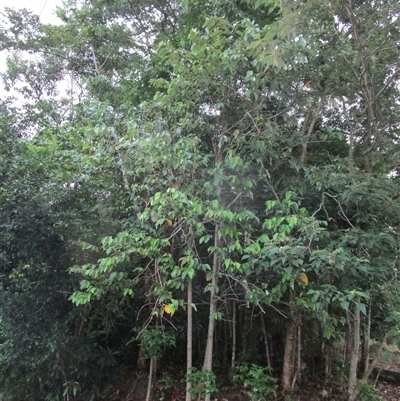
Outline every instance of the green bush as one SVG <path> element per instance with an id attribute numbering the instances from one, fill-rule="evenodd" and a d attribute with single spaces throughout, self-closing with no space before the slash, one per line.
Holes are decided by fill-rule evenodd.
<path id="1" fill-rule="evenodd" d="M 252 401 L 265 401 L 276 396 L 276 390 L 277 388 L 276 379 L 270 375 L 271 368 L 267 367 L 263 367 L 256 364 L 244 364 L 236 367 L 234 376 L 233 377 L 233 381 L 238 383 L 246 389 L 249 396 Z"/>
<path id="2" fill-rule="evenodd" d="M 200 400 L 204 396 L 212 393 L 217 391 L 218 389 L 216 385 L 216 376 L 212 371 L 198 370 L 193 367 L 191 373 L 187 375 L 187 381 L 191 383 L 190 393 L 196 400 Z"/>
<path id="3" fill-rule="evenodd" d="M 380 397 L 375 394 L 375 390 L 367 381 L 363 380 L 359 380 L 357 386 L 358 390 L 358 394 L 360 401 L 382 401 L 381 397 Z"/>

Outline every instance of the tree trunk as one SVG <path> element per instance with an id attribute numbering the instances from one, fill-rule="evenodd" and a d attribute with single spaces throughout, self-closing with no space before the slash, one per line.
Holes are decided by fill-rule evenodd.
<path id="1" fill-rule="evenodd" d="M 236 327 L 236 306 L 235 302 L 233 302 L 232 307 L 232 345 L 231 364 L 231 374 L 233 374 L 235 368 L 236 358 L 236 334 L 237 336 Z"/>
<path id="2" fill-rule="evenodd" d="M 360 311 L 357 305 L 360 299 L 357 297 L 354 302 L 352 325 L 352 346 L 350 352 L 350 365 L 348 387 L 348 395 L 349 393 L 348 401 L 354 401 L 357 396 L 357 371 L 358 361 L 360 342 Z"/>
<path id="3" fill-rule="evenodd" d="M 323 107 L 322 99 L 320 99 L 317 107 L 315 110 L 314 115 L 307 129 L 308 122 L 311 116 L 311 109 L 307 114 L 304 121 L 301 131 L 302 135 L 302 151 L 300 157 L 300 163 L 306 163 L 307 159 L 308 143 L 314 131 L 315 126 L 320 113 Z"/>
<path id="4" fill-rule="evenodd" d="M 296 341 L 296 326 L 294 321 L 289 321 L 286 331 L 285 345 L 283 366 L 282 379 L 282 389 L 285 390 L 291 389 L 295 371 L 295 363 Z"/>
<path id="5" fill-rule="evenodd" d="M 370 340 L 371 318 L 371 305 L 369 304 L 367 317 L 367 321 L 363 331 L 362 353 L 363 373 L 364 376 L 368 371 L 369 369 L 369 364 L 370 354 L 369 350 L 370 344 Z"/>
<path id="6" fill-rule="evenodd" d="M 213 355 L 214 332 L 215 330 L 215 314 L 217 310 L 217 300 L 216 293 L 218 281 L 219 263 L 220 263 L 219 258 L 215 250 L 214 252 L 213 257 L 212 280 L 211 280 L 210 303 L 210 308 L 208 328 L 206 349 L 205 354 L 203 366 L 203 371 L 212 371 Z M 219 227 L 217 223 L 214 230 L 214 245 L 215 249 L 218 249 L 219 245 L 218 233 Z M 211 397 L 211 394 L 207 394 L 204 401 L 210 401 Z"/>
<path id="7" fill-rule="evenodd" d="M 241 359 L 246 361 L 249 355 L 248 344 L 248 332 L 247 327 L 249 327 L 248 322 L 248 316 L 249 312 L 247 307 L 245 308 L 239 308 L 239 325 L 242 329 L 241 331 L 240 329 L 241 337 L 240 335 L 241 353 Z"/>
<path id="8" fill-rule="evenodd" d="M 292 389 L 293 389 L 298 378 L 300 378 L 301 372 L 301 326 L 299 320 L 296 325 L 297 331 L 297 366 L 292 382 Z"/>
<path id="9" fill-rule="evenodd" d="M 326 340 L 322 339 L 321 348 L 321 355 L 323 356 L 324 362 L 324 384 L 326 385 L 328 382 L 330 378 L 331 374 L 331 347 L 326 345 L 325 341 Z"/>
<path id="10" fill-rule="evenodd" d="M 267 363 L 268 368 L 269 367 L 273 366 L 271 364 L 271 360 L 270 355 L 268 342 L 266 329 L 265 328 L 264 317 L 265 316 L 261 315 L 261 319 L 263 336 L 265 347 Z"/>
<path id="11" fill-rule="evenodd" d="M 222 363 L 221 361 L 222 369 L 225 373 L 229 371 L 228 364 L 229 344 L 230 334 L 230 329 L 229 322 L 227 321 L 221 321 L 222 325 L 221 329 L 222 333 L 221 332 L 223 345 Z M 227 310 L 229 307 L 229 305 L 227 305 Z M 227 313 L 228 315 L 228 310 Z"/>
<path id="12" fill-rule="evenodd" d="M 344 370 L 345 366 L 346 366 L 350 364 L 350 355 L 352 347 L 353 331 L 353 327 L 352 322 L 351 315 L 349 311 L 347 311 L 346 314 L 346 318 L 347 328 L 345 336 L 345 347 L 343 353 L 343 360 L 342 367 Z"/>
<path id="13" fill-rule="evenodd" d="M 155 362 L 155 358 L 151 358 L 150 361 L 149 375 L 148 380 L 148 384 L 146 397 L 146 401 L 150 401 L 151 400 L 152 384 L 153 378 L 153 374 Z"/>
<path id="14" fill-rule="evenodd" d="M 290 305 L 289 308 L 289 320 L 286 330 L 285 344 L 283 365 L 282 376 L 282 390 L 286 391 L 292 388 L 292 385 L 295 372 L 295 366 L 296 358 L 295 360 L 296 348 L 296 337 L 297 327 L 295 315 L 295 309 L 293 305 Z M 291 303 L 294 297 L 294 293 L 293 290 L 290 290 L 289 301 L 289 305 Z"/>
<path id="15" fill-rule="evenodd" d="M 371 363 L 369 363 L 368 370 L 364 371 L 362 378 L 362 380 L 368 380 L 368 379 L 376 365 L 381 360 L 382 352 L 384 346 L 387 340 L 388 334 L 388 332 L 382 339 L 379 346 L 378 350 L 377 350 Z"/>
<path id="16" fill-rule="evenodd" d="M 187 299 L 187 340 L 187 374 L 189 375 L 192 369 L 193 341 L 193 319 L 192 298 L 193 294 L 192 285 L 192 280 L 190 279 L 188 280 Z M 187 380 L 186 385 L 186 401 L 190 401 L 192 400 L 190 392 L 191 384 L 189 380 Z"/>
<path id="17" fill-rule="evenodd" d="M 144 369 L 146 364 L 146 360 L 145 353 L 143 346 L 140 346 L 140 347 L 137 360 L 137 369 L 140 370 Z"/>
<path id="18" fill-rule="evenodd" d="M 205 355 L 204 357 L 203 370 L 210 372 L 212 371 L 214 338 L 215 324 L 215 315 L 217 311 L 217 298 L 216 294 L 218 282 L 218 276 L 220 268 L 220 259 L 217 253 L 220 244 L 219 237 L 219 226 L 216 222 L 214 229 L 214 248 L 212 269 L 212 273 L 210 293 L 210 302 L 209 317 L 207 339 Z M 222 159 L 222 145 L 221 141 L 224 136 L 220 136 L 218 146 L 214 146 L 215 156 L 215 166 L 218 166 Z M 216 198 L 219 199 L 221 195 L 221 188 L 219 184 L 216 188 Z M 208 393 L 205 397 L 205 401 L 210 401 L 212 395 Z M 224 113 L 221 113 L 220 119 L 224 122 Z M 222 132 L 225 133 L 225 127 Z"/>

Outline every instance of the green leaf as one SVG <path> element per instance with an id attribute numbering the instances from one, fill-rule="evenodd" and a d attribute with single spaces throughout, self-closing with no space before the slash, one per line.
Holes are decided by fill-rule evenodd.
<path id="1" fill-rule="evenodd" d="M 123 291 L 123 293 L 124 297 L 129 295 L 130 296 L 134 295 L 133 294 L 133 290 L 129 288 L 125 288 Z"/>
<path id="2" fill-rule="evenodd" d="M 391 351 L 387 349 L 386 348 L 383 352 L 382 356 L 382 360 L 383 362 L 387 362 L 390 358 L 391 354 Z"/>
<path id="3" fill-rule="evenodd" d="M 356 305 L 359 310 L 365 315 L 367 314 L 366 307 L 366 305 L 362 303 L 357 303 Z"/>
<path id="4" fill-rule="evenodd" d="M 158 213 L 156 211 L 152 211 L 150 214 L 150 215 L 152 222 L 156 223 L 158 221 L 159 217 Z"/>

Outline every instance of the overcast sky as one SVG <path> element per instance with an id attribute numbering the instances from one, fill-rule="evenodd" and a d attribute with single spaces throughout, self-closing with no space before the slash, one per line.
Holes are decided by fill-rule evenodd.
<path id="1" fill-rule="evenodd" d="M 0 0 L 0 11 L 3 12 L 4 7 L 8 7 L 17 9 L 24 8 L 30 10 L 35 14 L 40 15 L 41 22 L 46 23 L 57 24 L 58 19 L 55 14 L 56 6 L 62 6 L 62 0 Z M 6 63 L 6 55 L 4 51 L 0 53 L 0 71 L 4 71 Z M 0 95 L 2 91 L 1 84 L 0 84 Z"/>
<path id="2" fill-rule="evenodd" d="M 0 0 L 0 10 L 2 11 L 5 6 L 17 9 L 26 8 L 32 11 L 37 15 L 41 15 L 42 22 L 47 23 L 54 23 L 58 19 L 55 15 L 55 9 L 58 4 L 58 6 L 62 5 L 62 0 Z"/>

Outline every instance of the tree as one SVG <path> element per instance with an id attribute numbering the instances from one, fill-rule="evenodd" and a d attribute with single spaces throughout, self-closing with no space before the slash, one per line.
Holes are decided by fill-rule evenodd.
<path id="1" fill-rule="evenodd" d="M 363 342 L 363 361 L 367 361 L 369 336 L 381 340 L 397 331 L 396 305 L 390 284 L 397 263 L 398 197 L 397 163 L 398 31 L 396 2 L 316 1 L 205 2 L 201 0 L 123 2 L 69 1 L 60 13 L 64 26 L 40 25 L 36 17 L 26 12 L 5 11 L 0 48 L 18 51 L 10 56 L 4 82 L 30 99 L 19 112 L 4 103 L 2 125 L 6 158 L 1 161 L 2 197 L 2 226 L 3 290 L 10 301 L 1 311 L 3 338 L 14 338 L 14 343 L 3 342 L 4 353 L 11 356 L 25 320 L 31 325 L 43 320 L 49 328 L 65 327 L 65 337 L 57 333 L 57 345 L 67 341 L 62 358 L 47 359 L 50 341 L 40 339 L 40 330 L 33 336 L 42 348 L 18 354 L 35 362 L 46 378 L 59 371 L 45 388 L 38 385 L 38 376 L 27 376 L 24 363 L 18 365 L 18 381 L 26 377 L 37 384 L 29 398 L 62 397 L 64 384 L 66 396 L 84 388 L 88 381 L 100 383 L 101 374 L 82 376 L 73 370 L 74 364 L 84 369 L 93 359 L 125 371 L 136 369 L 131 361 L 144 355 L 147 339 L 167 340 L 157 330 L 172 327 L 178 342 L 187 341 L 186 353 L 179 348 L 172 352 L 180 362 L 187 360 L 187 401 L 194 393 L 208 400 L 228 360 L 272 365 L 281 375 L 281 389 L 286 392 L 307 378 L 302 366 L 320 358 L 329 374 L 328 346 L 339 338 L 347 337 L 348 389 L 350 401 L 357 396 L 358 343 Z M 158 343 L 156 355 L 150 355 L 149 399 L 156 366 L 169 357 Z M 31 299 L 44 306 L 45 317 L 31 310 L 16 316 L 14 306 Z M 384 293 L 394 306 L 375 313 L 373 306 Z M 57 93 L 59 83 L 69 81 L 68 96 Z M 236 337 L 236 326 L 249 325 L 249 331 Z M 312 332 L 302 332 L 303 322 L 312 322 Z M 51 313 L 49 299 L 57 306 L 57 318 Z M 24 386 L 14 398 L 23 398 L 28 390 Z M 309 343 L 321 344 L 310 356 Z M 15 362 L 3 360 L 4 373 Z M 228 341 L 228 328 L 232 328 L 233 344 Z M 372 369 L 365 364 L 364 380 Z M 11 383 L 7 394 L 13 395 L 15 384 Z M 262 354 L 255 338 L 262 338 Z"/>

